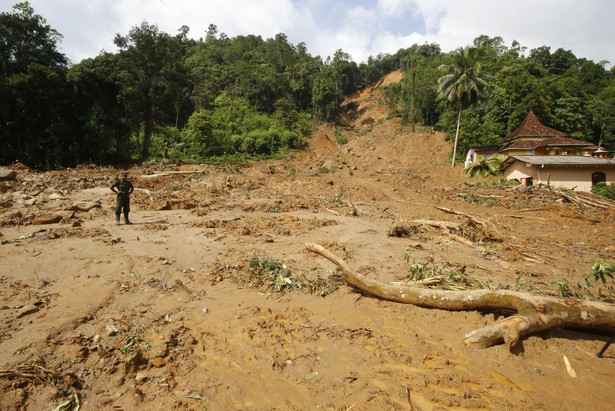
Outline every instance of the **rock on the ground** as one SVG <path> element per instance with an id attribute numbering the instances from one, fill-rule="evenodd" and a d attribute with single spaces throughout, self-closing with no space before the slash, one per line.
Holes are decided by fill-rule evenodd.
<path id="1" fill-rule="evenodd" d="M 11 181 L 16 180 L 17 172 L 13 170 L 10 169 L 0 168 L 0 181 Z"/>
<path id="2" fill-rule="evenodd" d="M 67 210 L 75 211 L 88 212 L 93 209 L 96 208 L 101 208 L 101 203 L 97 201 L 90 201 L 88 202 L 77 202 L 68 207 Z"/>
<path id="3" fill-rule="evenodd" d="M 24 306 L 19 310 L 17 314 L 17 318 L 23 317 L 24 316 L 38 311 L 39 309 L 40 308 L 33 304 L 29 304 Z"/>
<path id="4" fill-rule="evenodd" d="M 59 223 L 63 218 L 63 216 L 58 214 L 45 214 L 36 217 L 32 220 L 32 224 L 35 225 L 42 225 Z"/>

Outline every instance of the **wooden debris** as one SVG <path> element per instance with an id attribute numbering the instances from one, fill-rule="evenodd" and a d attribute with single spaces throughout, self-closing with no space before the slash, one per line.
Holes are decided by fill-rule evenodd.
<path id="1" fill-rule="evenodd" d="M 480 224 L 485 230 L 487 226 L 488 222 L 496 233 L 501 234 L 494 224 L 493 223 L 481 220 L 476 217 L 469 214 L 454 210 L 443 207 L 435 207 L 438 209 L 444 212 L 451 214 L 460 215 L 468 218 L 468 219 L 476 224 Z"/>
<path id="2" fill-rule="evenodd" d="M 571 365 L 566 355 L 563 355 L 563 357 L 566 368 L 568 375 L 572 378 L 577 378 L 577 376 L 576 372 Z"/>
<path id="3" fill-rule="evenodd" d="M 464 341 L 467 345 L 484 348 L 505 342 L 509 347 L 515 346 L 522 337 L 538 333 L 552 328 L 574 328 L 613 331 L 615 327 L 615 304 L 587 301 L 569 298 L 560 298 L 536 295 L 516 291 L 483 289 L 477 290 L 455 291 L 428 289 L 410 286 L 392 285 L 369 278 L 352 270 L 347 263 L 326 249 L 314 243 L 309 243 L 304 246 L 310 251 L 314 252 L 328 259 L 340 269 L 345 280 L 349 283 L 374 296 L 387 300 L 424 307 L 448 310 L 488 310 L 514 314 L 495 323 L 467 333 Z"/>
<path id="4" fill-rule="evenodd" d="M 203 171 L 169 171 L 167 172 L 151 174 L 145 174 L 140 177 L 146 179 L 150 178 L 163 177 L 177 175 L 186 175 L 201 174 L 205 172 Z"/>
<path id="5" fill-rule="evenodd" d="M 416 224 L 432 226 L 437 228 L 441 228 L 447 230 L 459 230 L 460 226 L 460 224 L 452 222 L 442 221 L 426 220 L 422 220 L 418 219 L 420 220 L 413 220 L 412 222 Z"/>
<path id="6" fill-rule="evenodd" d="M 571 202 L 585 207 L 592 207 L 590 206 L 597 207 L 603 209 L 608 209 L 615 206 L 598 200 L 590 200 L 579 195 L 573 194 L 569 192 L 558 190 L 553 189 L 552 191 L 557 194 Z"/>
<path id="7" fill-rule="evenodd" d="M 486 222 L 482 221 L 471 215 L 461 212 L 443 207 L 436 206 L 437 209 L 450 214 L 459 215 L 464 216 L 475 222 L 484 226 L 486 225 Z"/>
<path id="8" fill-rule="evenodd" d="M 458 235 L 454 234 L 450 233 L 452 234 L 448 234 L 448 238 L 449 238 L 462 244 L 470 246 L 474 246 L 474 244 L 473 242 Z"/>
<path id="9" fill-rule="evenodd" d="M 410 281 L 400 281 L 390 282 L 390 284 L 395 285 L 433 285 L 438 284 L 442 282 L 444 278 L 443 276 L 435 276 L 433 277 L 432 277 L 420 280 Z"/>
<path id="10" fill-rule="evenodd" d="M 19 379 L 31 381 L 36 383 L 43 384 L 57 376 L 57 374 L 53 371 L 37 365 L 19 365 L 16 369 L 12 370 L 0 370 L 0 378 L 19 378 Z"/>

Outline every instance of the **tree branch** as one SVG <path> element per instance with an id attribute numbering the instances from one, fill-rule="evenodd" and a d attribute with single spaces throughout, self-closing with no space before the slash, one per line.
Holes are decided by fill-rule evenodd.
<path id="1" fill-rule="evenodd" d="M 305 248 L 324 257 L 336 265 L 342 272 L 344 279 L 349 283 L 372 295 L 387 300 L 429 308 L 435 308 L 447 310 L 486 310 L 513 313 L 517 313 L 495 323 L 468 333 L 464 341 L 467 345 L 484 348 L 504 342 L 510 347 L 516 345 L 522 337 L 554 328 L 565 328 L 569 327 L 611 331 L 615 330 L 615 305 L 568 298 L 557 298 L 507 290 L 479 290 L 455 291 L 428 289 L 403 285 L 392 285 L 372 279 L 353 271 L 347 263 L 326 249 L 314 243 L 307 243 Z"/>

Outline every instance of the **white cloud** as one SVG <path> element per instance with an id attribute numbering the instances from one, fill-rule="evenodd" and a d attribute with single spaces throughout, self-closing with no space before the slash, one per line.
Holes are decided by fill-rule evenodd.
<path id="1" fill-rule="evenodd" d="M 426 38 L 430 42 L 436 42 L 446 51 L 472 43 L 473 39 L 482 34 L 502 37 L 508 46 L 515 40 L 529 49 L 545 45 L 550 46 L 553 52 L 558 48 L 570 49 L 578 57 L 584 57 L 597 61 L 608 58 L 615 64 L 615 53 L 610 45 L 611 39 L 615 37 L 615 28 L 610 21 L 615 9 L 614 4 L 596 0 L 586 0 L 582 2 L 567 0 L 517 0 L 513 2 L 473 0 L 458 2 L 443 0 L 417 0 L 418 11 L 425 19 L 427 30 Z"/>
<path id="2" fill-rule="evenodd" d="M 414 44 L 421 44 L 425 43 L 424 36 L 417 33 L 413 33 L 406 36 L 399 36 L 388 32 L 378 33 L 371 48 L 374 51 L 368 54 L 375 56 L 379 53 L 384 53 L 393 54 L 402 48 L 406 48 Z"/>
<path id="3" fill-rule="evenodd" d="M 183 25 L 190 26 L 192 37 L 202 37 L 210 24 L 215 24 L 221 32 L 225 32 L 230 36 L 250 34 L 261 35 L 265 37 L 271 37 L 280 32 L 292 28 L 291 22 L 297 21 L 300 17 L 299 13 L 294 9 L 290 0 L 277 1 L 273 0 L 261 0 L 257 2 L 252 0 L 210 0 L 205 2 L 197 0 L 135 0 L 129 1 L 115 1 L 116 14 L 122 16 L 123 22 L 122 26 L 128 29 L 144 20 L 156 25 L 162 30 L 173 35 Z"/>
<path id="4" fill-rule="evenodd" d="M 357 25 L 362 25 L 368 23 L 367 19 L 374 19 L 377 15 L 372 11 L 360 6 L 361 7 L 355 7 L 350 9 L 347 14 L 347 18 L 351 21 Z"/>
<path id="5" fill-rule="evenodd" d="M 161 30 L 174 35 L 183 24 L 190 27 L 190 36 L 197 39 L 204 36 L 209 24 L 215 24 L 220 31 L 230 36 L 253 34 L 268 38 L 284 32 L 293 44 L 305 42 L 310 53 L 325 58 L 341 48 L 359 62 L 379 53 L 394 53 L 400 48 L 410 47 L 414 43 L 438 43 L 445 52 L 470 44 L 478 35 L 501 36 L 507 46 L 515 40 L 529 49 L 547 45 L 554 51 L 560 47 L 571 50 L 576 56 L 598 61 L 605 59 L 615 63 L 615 48 L 610 44 L 615 36 L 615 26 L 609 21 L 615 13 L 615 3 L 599 0 L 514 0 L 382 0 L 374 1 L 330 0 L 167 0 L 29 0 L 35 11 L 47 19 L 50 25 L 64 35 L 62 50 L 74 61 L 98 55 L 101 50 L 116 51 L 112 41 L 116 33 L 127 34 L 130 28 L 144 21 L 157 25 Z M 18 0 L 0 0 L 0 11 L 9 11 Z"/>
<path id="6" fill-rule="evenodd" d="M 414 1 L 410 0 L 378 0 L 378 7 L 381 11 L 384 16 L 402 16 L 408 12 L 412 11 L 413 7 Z"/>

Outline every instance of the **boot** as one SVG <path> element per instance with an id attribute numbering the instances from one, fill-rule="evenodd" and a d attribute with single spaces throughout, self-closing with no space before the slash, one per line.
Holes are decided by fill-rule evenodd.
<path id="1" fill-rule="evenodd" d="M 125 218 L 124 217 L 125 221 L 125 224 L 129 225 L 132 224 L 129 220 L 127 212 L 124 216 Z"/>
<path id="2" fill-rule="evenodd" d="M 120 225 L 120 215 L 118 214 L 116 215 L 116 219 L 115 223 L 116 225 Z"/>

